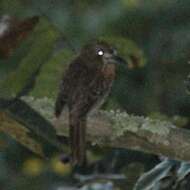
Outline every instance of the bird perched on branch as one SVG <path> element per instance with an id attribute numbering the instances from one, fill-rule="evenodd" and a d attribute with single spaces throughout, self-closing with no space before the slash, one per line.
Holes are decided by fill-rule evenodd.
<path id="1" fill-rule="evenodd" d="M 58 119 L 65 105 L 69 110 L 70 141 L 71 147 L 71 161 L 73 165 L 83 166 L 86 161 L 86 141 L 86 122 L 87 116 L 92 110 L 97 109 L 103 104 L 111 89 L 116 73 L 116 64 L 121 63 L 125 63 L 125 61 L 117 55 L 117 53 L 115 49 L 104 41 L 95 41 L 97 42 L 92 42 L 83 47 L 79 54 L 71 63 L 68 68 L 65 72 L 61 83 L 55 106 L 55 115 Z"/>

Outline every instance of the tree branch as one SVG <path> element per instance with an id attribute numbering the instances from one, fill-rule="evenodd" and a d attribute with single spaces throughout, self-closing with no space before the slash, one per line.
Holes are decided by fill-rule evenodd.
<path id="1" fill-rule="evenodd" d="M 87 124 L 88 127 L 87 132 L 87 136 L 88 140 L 93 145 L 105 146 L 119 148 L 126 148 L 165 156 L 172 158 L 172 159 L 190 161 L 190 131 L 188 130 L 175 127 L 172 123 L 164 121 L 154 120 L 147 118 L 136 116 L 129 115 L 124 112 L 108 112 L 102 111 L 100 112 L 89 116 Z M 58 134 L 61 135 L 67 136 L 68 132 L 68 114 L 65 110 L 59 121 L 54 121 Z"/>
<path id="2" fill-rule="evenodd" d="M 182 128 L 178 128 L 170 122 L 166 121 L 155 120 L 143 117 L 137 116 L 129 115 L 125 112 L 115 111 L 106 112 L 108 111 L 99 111 L 98 113 L 94 113 L 89 116 L 87 122 L 87 138 L 91 145 L 95 145 L 111 147 L 118 148 L 126 148 L 169 157 L 173 159 L 180 160 L 190 161 L 190 131 Z M 57 135 L 68 136 L 68 111 L 64 110 L 59 120 L 56 120 L 53 116 L 54 101 L 48 98 L 35 99 L 31 97 L 23 97 L 23 100 L 29 104 L 32 108 L 38 111 L 41 115 L 52 123 L 56 127 Z"/>

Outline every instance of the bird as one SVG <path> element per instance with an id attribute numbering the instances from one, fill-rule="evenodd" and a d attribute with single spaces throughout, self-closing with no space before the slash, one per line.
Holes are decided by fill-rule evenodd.
<path id="1" fill-rule="evenodd" d="M 117 51 L 114 47 L 105 41 L 101 40 L 96 40 L 88 43 L 82 48 L 79 53 L 71 62 L 68 67 L 65 71 L 62 78 L 58 94 L 56 99 L 55 106 L 55 114 L 56 118 L 59 118 L 62 112 L 64 107 L 67 106 L 69 113 L 69 134 L 71 153 L 71 164 L 74 166 L 85 166 L 87 162 L 86 155 L 86 123 L 88 115 L 94 111 L 100 108 L 105 101 L 111 90 L 111 88 L 116 77 L 116 65 L 122 63 L 126 63 L 124 59 L 117 55 Z"/>

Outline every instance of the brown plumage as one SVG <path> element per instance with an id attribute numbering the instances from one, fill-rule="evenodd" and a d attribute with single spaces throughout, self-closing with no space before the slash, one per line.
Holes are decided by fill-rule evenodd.
<path id="1" fill-rule="evenodd" d="M 86 122 L 87 116 L 91 111 L 100 107 L 104 102 L 105 98 L 109 93 L 116 74 L 115 69 L 115 64 L 119 62 L 125 62 L 119 57 L 118 57 L 116 52 L 108 43 L 101 41 L 93 42 L 83 47 L 79 55 L 73 60 L 64 74 L 60 88 L 59 94 L 58 94 L 55 107 L 55 113 L 56 117 L 59 117 L 65 105 L 69 108 L 70 135 L 71 151 L 72 165 L 81 165 L 85 164 L 86 160 L 86 152 L 85 154 L 86 146 L 85 140 L 86 138 Z"/>

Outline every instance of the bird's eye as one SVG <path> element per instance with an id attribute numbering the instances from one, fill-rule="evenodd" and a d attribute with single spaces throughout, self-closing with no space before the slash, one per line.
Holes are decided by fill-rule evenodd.
<path id="1" fill-rule="evenodd" d="M 102 50 L 99 50 L 98 53 L 98 55 L 102 56 L 104 53 Z"/>

